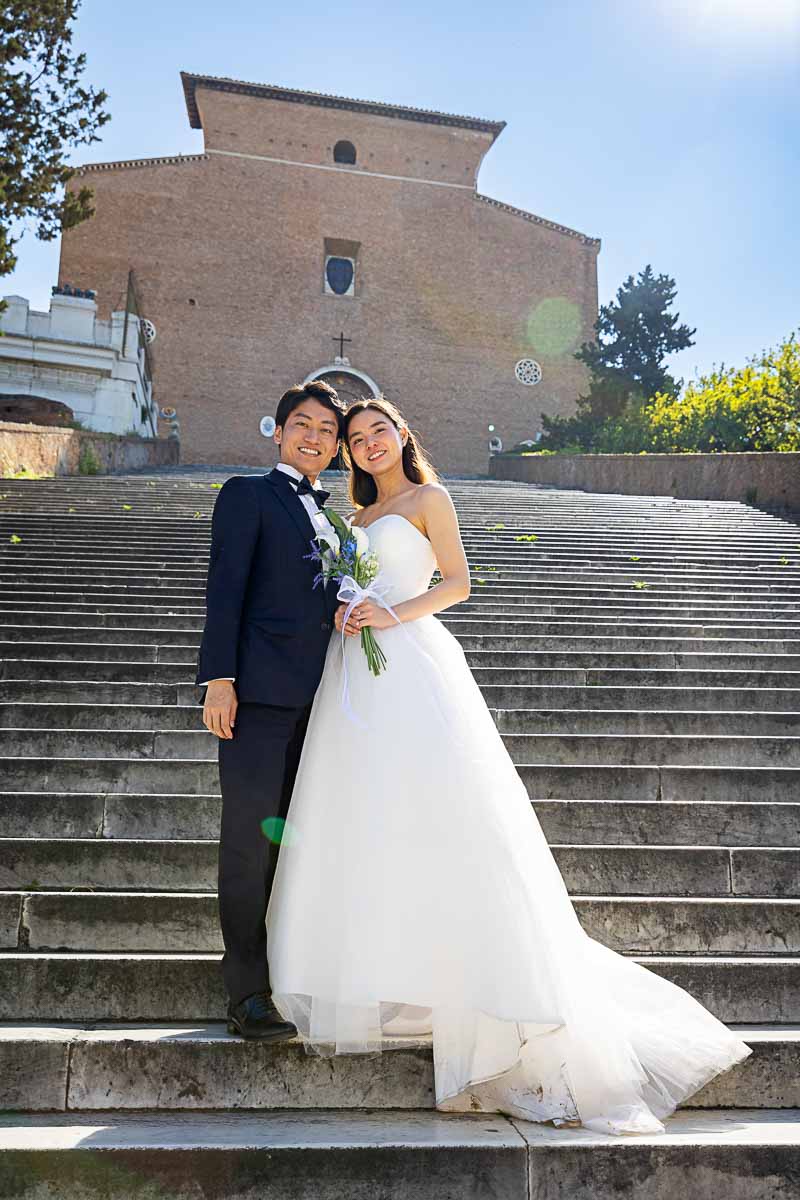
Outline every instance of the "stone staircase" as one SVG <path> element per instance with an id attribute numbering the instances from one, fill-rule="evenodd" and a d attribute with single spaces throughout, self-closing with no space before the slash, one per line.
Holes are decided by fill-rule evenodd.
<path id="1" fill-rule="evenodd" d="M 441 616 L 460 640 L 536 807 L 585 926 L 592 935 L 688 989 L 753 1045 L 752 1058 L 702 1091 L 659 1138 L 616 1139 L 489 1116 L 444 1116 L 433 1111 L 433 1067 L 427 1040 L 400 1039 L 391 1054 L 325 1060 L 306 1055 L 300 1044 L 248 1045 L 225 1033 L 214 886 L 219 809 L 216 742 L 203 728 L 193 678 L 201 629 L 211 510 L 227 471 L 177 469 L 143 475 L 0 482 L 0 728 L 0 1196 L 37 1200 L 195 1198 L 210 1200 L 485 1198 L 599 1200 L 668 1197 L 679 1189 L 707 1200 L 797 1200 L 800 1186 L 800 527 L 738 504 L 589 494 L 511 484 L 451 481 L 475 583 L 470 601 Z M 334 497 L 345 512 L 343 481 L 334 477 Z"/>

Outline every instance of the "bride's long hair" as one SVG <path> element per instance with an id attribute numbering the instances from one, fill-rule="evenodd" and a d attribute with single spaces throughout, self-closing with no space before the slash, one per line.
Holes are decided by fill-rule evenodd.
<path id="1" fill-rule="evenodd" d="M 419 484 L 438 482 L 438 476 L 425 451 L 397 408 L 382 396 L 356 400 L 349 406 L 343 419 L 341 451 L 344 463 L 350 469 L 349 492 L 351 501 L 360 508 L 369 506 L 377 501 L 377 488 L 374 478 L 356 464 L 349 450 L 348 433 L 350 423 L 355 416 L 364 411 L 373 410 L 382 414 L 392 423 L 399 432 L 407 429 L 408 437 L 402 452 L 402 464 L 405 475 L 412 482 Z"/>

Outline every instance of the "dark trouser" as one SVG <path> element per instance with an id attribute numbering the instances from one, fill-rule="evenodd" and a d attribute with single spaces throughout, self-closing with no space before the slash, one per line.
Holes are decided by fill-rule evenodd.
<path id="1" fill-rule="evenodd" d="M 222 965 L 225 987 L 233 1004 L 250 995 L 269 988 L 265 918 L 280 846 L 268 836 L 275 836 L 275 818 L 286 819 L 310 712 L 310 705 L 301 709 L 276 707 L 253 703 L 239 703 L 232 739 L 219 739 L 219 769 L 222 798 L 222 813 L 219 854 L 219 909 L 225 952 Z M 273 817 L 265 832 L 263 822 Z"/>

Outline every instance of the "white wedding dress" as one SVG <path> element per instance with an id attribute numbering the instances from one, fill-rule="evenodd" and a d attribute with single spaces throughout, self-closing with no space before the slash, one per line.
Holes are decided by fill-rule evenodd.
<path id="1" fill-rule="evenodd" d="M 380 677 L 371 676 L 358 638 L 348 639 L 345 647 L 351 715 L 342 708 L 343 652 L 340 637 L 332 638 L 321 684 L 315 700 L 287 821 L 267 918 L 271 984 L 280 1013 L 296 1024 L 308 1048 L 326 1054 L 380 1050 L 382 1037 L 432 1031 L 437 1109 L 442 1111 L 499 1112 L 534 1121 L 576 1121 L 603 1133 L 648 1133 L 663 1130 L 661 1119 L 710 1079 L 749 1055 L 750 1049 L 682 989 L 592 940 L 583 932 L 528 797 L 455 638 L 432 616 L 375 633 L 389 662 Z M 390 606 L 426 591 L 436 564 L 430 542 L 400 515 L 385 515 L 369 526 L 370 545 L 378 554 Z"/>

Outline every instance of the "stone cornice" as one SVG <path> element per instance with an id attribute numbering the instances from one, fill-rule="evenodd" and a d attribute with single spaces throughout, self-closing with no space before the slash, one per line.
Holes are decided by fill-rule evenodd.
<path id="1" fill-rule="evenodd" d="M 578 240 L 584 244 L 600 248 L 601 239 L 595 238 L 541 217 L 529 212 L 476 192 L 475 199 L 507 213 L 521 218 L 530 222 Z"/>
<path id="2" fill-rule="evenodd" d="M 208 161 L 208 155 L 204 154 L 166 156 L 132 160 L 123 160 L 83 164 L 77 168 L 75 174 L 80 175 L 94 171 L 105 171 L 148 167 L 162 165 L 180 165 L 191 162 Z"/>
<path id="3" fill-rule="evenodd" d="M 338 109 L 425 123 L 459 127 L 493 134 L 493 141 L 505 127 L 505 121 L 495 121 L 404 106 L 357 99 L 226 78 L 192 74 L 182 71 L 181 76 L 191 128 L 201 129 L 202 123 L 196 101 L 195 90 L 199 86 L 218 91 L 223 91 L 288 102 Z"/>

